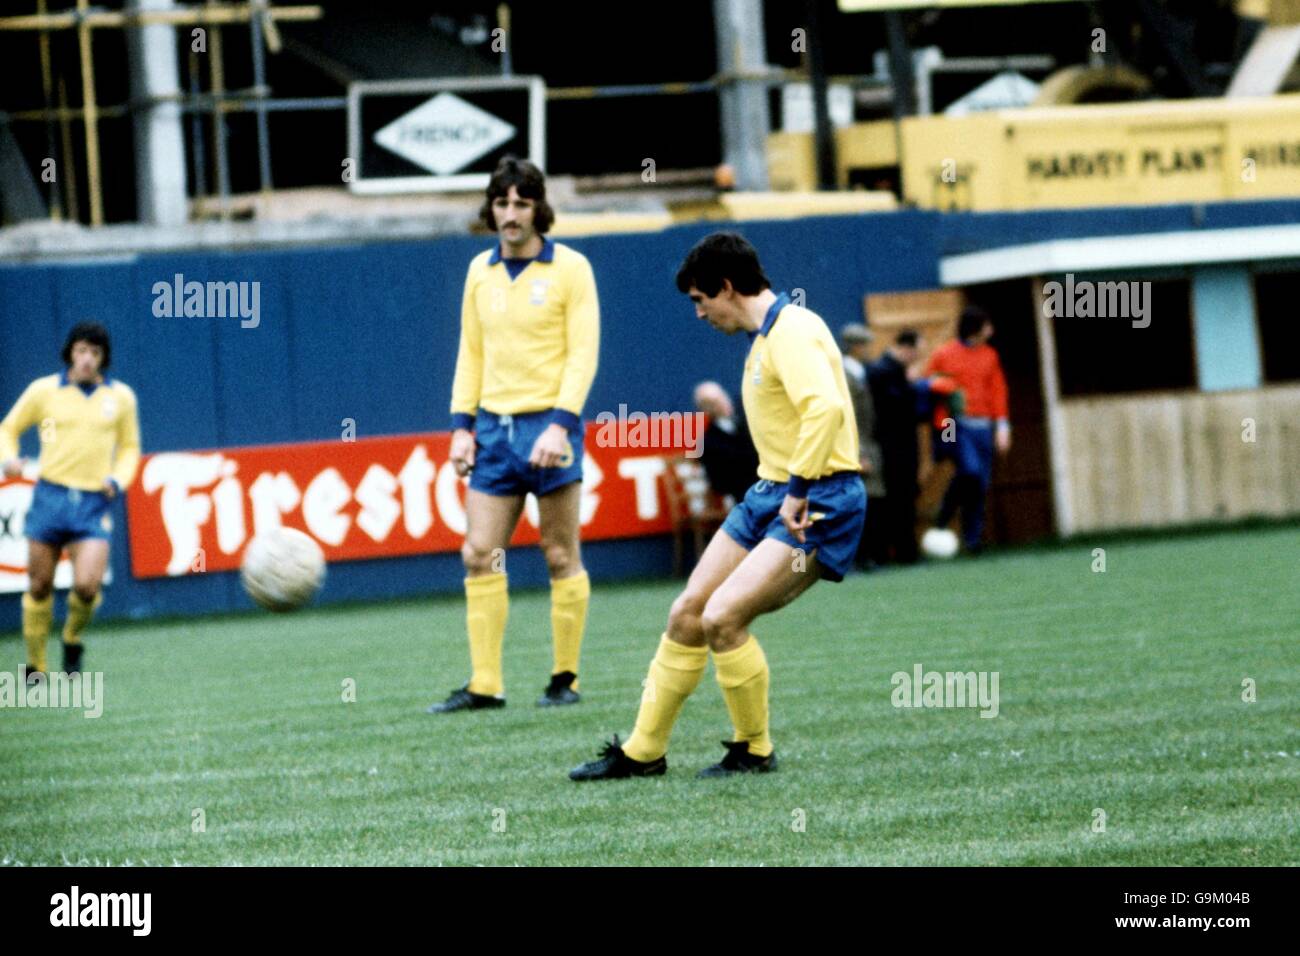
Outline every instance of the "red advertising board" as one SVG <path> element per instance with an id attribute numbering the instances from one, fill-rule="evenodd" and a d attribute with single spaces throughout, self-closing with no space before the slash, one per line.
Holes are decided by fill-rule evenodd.
<path id="1" fill-rule="evenodd" d="M 459 478 L 448 459 L 449 432 L 199 451 L 165 452 L 146 456 L 126 500 L 132 572 L 138 579 L 238 568 L 245 545 L 258 532 L 282 523 L 305 531 L 320 543 L 329 561 L 367 559 L 458 551 L 463 540 L 465 479 Z M 669 532 L 670 524 L 660 478 L 668 457 L 682 454 L 682 445 L 639 443 L 608 441 L 613 431 L 587 425 L 580 513 L 583 540 L 635 537 Z M 530 495 L 511 545 L 529 544 L 538 541 L 536 501 Z"/>

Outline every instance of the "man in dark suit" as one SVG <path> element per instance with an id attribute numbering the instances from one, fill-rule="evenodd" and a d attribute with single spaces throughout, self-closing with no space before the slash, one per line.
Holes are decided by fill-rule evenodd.
<path id="1" fill-rule="evenodd" d="M 876 438 L 876 416 L 867 378 L 867 363 L 873 335 L 865 325 L 849 323 L 840 330 L 840 340 L 845 376 L 859 434 L 859 465 L 868 499 L 867 515 L 857 557 L 858 566 L 869 569 L 872 563 L 879 563 L 871 550 L 873 518 L 873 503 L 883 498 L 885 491 L 882 469 L 881 450 Z"/>
<path id="2" fill-rule="evenodd" d="M 873 559 L 882 564 L 890 555 L 901 564 L 917 561 L 917 545 L 915 532 L 918 464 L 917 426 L 921 416 L 918 390 L 908 375 L 908 369 L 916 362 L 918 355 L 918 337 L 916 331 L 904 330 L 897 335 L 893 344 L 866 371 L 875 409 L 876 435 L 883 461 L 884 499 L 871 501 L 880 519 L 872 528 L 879 530 L 872 543 Z"/>
<path id="3" fill-rule="evenodd" d="M 737 412 L 729 395 L 717 382 L 707 381 L 695 386 L 694 397 L 696 408 L 709 417 L 709 424 L 704 435 L 701 460 L 712 489 L 719 494 L 731 496 L 735 502 L 740 502 L 751 485 L 757 481 L 758 456 L 743 415 Z"/>

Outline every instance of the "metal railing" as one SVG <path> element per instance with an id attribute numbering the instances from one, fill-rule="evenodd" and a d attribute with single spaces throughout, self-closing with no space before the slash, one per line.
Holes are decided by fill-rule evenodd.
<path id="1" fill-rule="evenodd" d="M 0 17 L 0 31 L 36 32 L 39 36 L 44 108 L 0 113 L 0 122 L 47 124 L 50 155 L 55 153 L 55 123 L 60 131 L 61 153 L 66 167 L 72 152 L 71 123 L 80 120 L 84 126 L 90 224 L 97 226 L 104 222 L 98 123 L 101 119 L 126 118 L 160 103 L 177 103 L 181 112 L 191 117 L 189 135 L 195 173 L 195 196 L 209 198 L 202 115 L 209 115 L 220 215 L 224 219 L 232 215 L 230 165 L 226 116 L 232 113 L 255 112 L 259 183 L 263 193 L 272 190 L 268 113 L 347 109 L 347 96 L 274 98 L 266 83 L 265 51 L 278 52 L 282 45 L 277 23 L 320 20 L 322 7 L 312 5 L 273 7 L 268 0 L 205 0 L 205 5 L 164 10 L 106 11 L 89 7 L 89 0 L 76 0 L 76 10 L 48 13 L 46 0 L 36 0 L 35 14 Z M 191 49 L 187 62 L 186 92 L 133 99 L 125 103 L 105 106 L 97 103 L 90 31 L 103 28 L 136 29 L 153 25 L 208 27 L 208 92 L 201 92 L 201 68 L 197 54 Z M 698 81 L 547 88 L 547 102 L 715 93 L 738 82 L 760 82 L 769 85 L 809 81 L 807 70 L 775 68 L 756 72 L 719 73 Z M 49 33 L 62 30 L 78 31 L 83 106 L 69 107 L 63 77 L 58 78 L 56 100 Z M 248 24 L 254 86 L 241 89 L 226 89 L 221 26 Z M 878 74 L 830 76 L 827 82 L 858 87 L 888 86 Z M 70 218 L 79 219 L 75 176 L 63 176 L 65 200 Z M 51 218 L 62 219 L 57 189 L 53 192 Z M 506 10 L 498 13 L 508 23 Z"/>
<path id="2" fill-rule="evenodd" d="M 97 226 L 104 222 L 102 179 L 98 125 L 100 118 L 127 116 L 146 105 L 180 99 L 183 109 L 211 112 L 219 185 L 224 200 L 229 194 L 229 172 L 224 113 L 231 111 L 229 100 L 248 104 L 258 117 L 257 134 L 260 179 L 264 191 L 270 189 L 270 155 L 266 114 L 271 107 L 265 76 L 265 47 L 278 52 L 281 44 L 276 22 L 316 20 L 323 15 L 319 6 L 272 7 L 268 0 L 250 0 L 229 4 L 206 0 L 205 6 L 162 10 L 109 11 L 91 8 L 88 0 L 76 0 L 76 9 L 50 13 L 44 0 L 37 0 L 35 14 L 0 17 L 0 31 L 22 31 L 39 33 L 44 108 L 7 114 L 7 121 L 60 122 L 65 165 L 71 152 L 70 121 L 80 118 L 84 125 L 90 224 Z M 154 97 L 145 103 L 131 102 L 104 108 L 97 104 L 91 30 L 106 28 L 137 28 L 152 25 L 203 26 L 211 30 L 209 65 L 211 90 L 205 106 L 197 106 L 193 89 L 187 97 Z M 224 88 L 221 25 L 245 24 L 249 26 L 255 87 L 228 97 Z M 59 80 L 59 106 L 53 107 L 53 64 L 48 34 L 62 30 L 77 31 L 83 107 L 75 109 L 68 108 L 65 85 Z M 71 213 L 76 219 L 75 177 L 64 177 Z M 191 80 L 198 67 L 191 53 Z M 53 150 L 53 134 L 51 126 L 47 140 Z"/>

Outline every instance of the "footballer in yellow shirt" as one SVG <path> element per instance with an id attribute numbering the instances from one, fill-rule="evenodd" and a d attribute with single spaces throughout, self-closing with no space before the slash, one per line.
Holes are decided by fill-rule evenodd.
<path id="1" fill-rule="evenodd" d="M 649 672 L 633 733 L 623 745 L 616 735 L 596 759 L 572 769 L 570 778 L 579 781 L 663 774 L 671 731 L 683 705 L 699 683 L 710 656 L 735 731 L 721 761 L 699 772 L 703 778 L 776 770 L 776 758 L 768 727 L 768 663 L 749 626 L 757 617 L 788 604 L 822 578 L 839 582 L 854 561 L 866 512 L 866 495 L 860 472 L 857 430 L 840 351 L 821 317 L 773 292 L 753 247 L 741 235 L 722 232 L 705 237 L 690 251 L 677 276 L 677 287 L 694 302 L 697 316 L 725 334 L 745 331 L 752 342 L 743 373 L 742 401 L 760 462 L 757 481 L 734 508 L 708 546 L 672 609 Z"/>
<path id="2" fill-rule="evenodd" d="M 463 549 L 471 675 L 467 684 L 427 709 L 432 714 L 502 707 L 505 703 L 501 658 L 508 611 L 505 553 L 529 492 L 537 497 L 541 548 L 550 574 L 553 665 L 550 680 L 537 704 L 547 706 L 578 703 L 577 672 L 591 586 L 579 549 L 579 510 L 583 455 L 582 410 L 595 375 L 599 345 L 599 308 L 593 270 L 582 253 L 544 237 L 553 220 L 541 171 L 528 161 L 505 157 L 491 177 L 481 215 L 484 225 L 499 234 L 499 243 L 474 258 L 467 273 L 462 303 L 460 339 L 450 407 L 453 431 L 450 456 L 460 475 L 470 475 L 466 499 L 467 530 Z"/>
<path id="3" fill-rule="evenodd" d="M 27 651 L 26 680 L 39 680 L 46 671 L 46 642 L 52 622 L 54 571 L 62 549 L 68 550 L 74 573 L 63 634 L 63 671 L 80 672 L 83 648 L 81 634 L 102 601 L 101 585 L 109 557 L 112 501 L 130 486 L 141 458 L 136 396 L 129 386 L 106 375 L 112 354 L 108 333 L 101 324 L 81 322 L 70 331 L 62 352 L 65 371 L 32 381 L 0 424 L 0 464 L 7 478 L 21 475 L 25 462 L 19 456 L 19 438 L 28 428 L 37 427 L 40 441 L 39 477 L 23 524 L 28 543 L 28 589 L 22 599 L 22 628 Z"/>

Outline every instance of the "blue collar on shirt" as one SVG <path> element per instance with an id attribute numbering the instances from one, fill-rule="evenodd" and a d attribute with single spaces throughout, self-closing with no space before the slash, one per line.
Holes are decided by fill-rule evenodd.
<path id="1" fill-rule="evenodd" d="M 749 338 L 751 342 L 759 335 L 767 336 L 782 309 L 791 302 L 787 293 L 783 292 L 778 294 L 776 299 L 770 307 L 765 316 L 763 323 L 757 332 L 748 332 Z"/>
<path id="2" fill-rule="evenodd" d="M 543 243 L 541 251 L 535 258 L 535 261 L 546 263 L 552 263 L 554 256 L 554 242 L 548 238 L 543 237 Z M 489 265 L 494 265 L 503 261 L 500 244 L 499 242 L 493 249 L 489 261 Z M 526 262 L 534 260 L 505 260 L 508 261 L 521 261 Z"/>
<path id="3" fill-rule="evenodd" d="M 100 384 L 107 386 L 111 384 L 111 380 L 108 375 L 104 375 L 102 383 L 97 384 L 93 383 L 77 383 L 77 387 L 87 396 L 91 396 Z M 71 384 L 66 367 L 60 375 L 59 383 L 61 387 Z"/>

